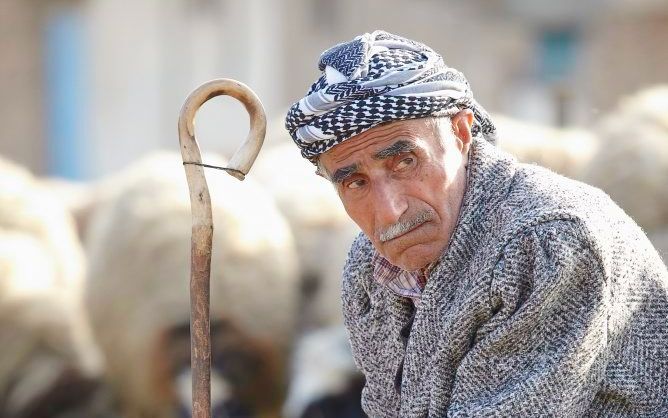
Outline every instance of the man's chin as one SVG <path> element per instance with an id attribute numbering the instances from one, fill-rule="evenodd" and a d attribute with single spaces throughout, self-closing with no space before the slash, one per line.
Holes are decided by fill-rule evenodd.
<path id="1" fill-rule="evenodd" d="M 417 244 L 411 246 L 394 256 L 390 255 L 386 257 L 389 262 L 398 267 L 406 271 L 415 271 L 428 266 L 429 264 L 438 259 L 439 253 L 433 250 L 432 246 L 429 244 Z"/>

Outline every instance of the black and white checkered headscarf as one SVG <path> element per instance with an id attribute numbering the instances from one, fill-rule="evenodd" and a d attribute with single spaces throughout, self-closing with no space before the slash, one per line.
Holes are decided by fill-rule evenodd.
<path id="1" fill-rule="evenodd" d="M 495 128 L 488 114 L 473 98 L 469 84 L 462 73 L 445 65 L 441 56 L 424 44 L 382 31 L 360 35 L 350 42 L 339 44 L 325 51 L 320 57 L 319 69 L 324 73 L 311 87 L 306 96 L 293 105 L 286 116 L 286 128 L 301 150 L 303 156 L 311 161 L 334 146 L 383 122 L 432 116 L 452 116 L 466 107 L 474 112 L 473 136 L 481 135 L 490 142 L 495 142 Z"/>

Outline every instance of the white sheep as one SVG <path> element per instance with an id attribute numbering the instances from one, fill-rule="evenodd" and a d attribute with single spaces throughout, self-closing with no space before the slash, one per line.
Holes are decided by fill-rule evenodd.
<path id="1" fill-rule="evenodd" d="M 93 340 L 82 302 L 83 279 L 85 264 L 81 245 L 77 237 L 73 219 L 57 198 L 44 188 L 25 170 L 0 158 L 0 397 L 4 400 L 0 406 L 0 416 L 13 417 L 42 416 L 47 409 L 50 417 L 80 407 L 93 392 L 76 392 L 87 386 L 91 389 L 101 376 L 102 366 L 100 353 Z"/>
<path id="2" fill-rule="evenodd" d="M 585 129 L 573 128 L 555 128 L 535 123 L 522 122 L 512 118 L 500 115 L 494 115 L 493 119 L 498 130 L 498 140 L 497 145 L 502 149 L 512 154 L 521 162 L 538 164 L 570 178 L 579 179 L 593 156 L 598 150 L 598 140 L 595 135 Z"/>
<path id="3" fill-rule="evenodd" d="M 172 417 L 189 406 L 190 386 L 189 361 L 189 291 L 191 222 L 190 201 L 180 156 L 165 153 L 146 158 L 119 174 L 101 182 L 99 202 L 89 224 L 86 243 L 90 263 L 87 302 L 98 338 L 108 361 L 108 372 L 126 417 Z M 213 346 L 212 395 L 215 408 L 224 407 L 228 411 L 253 411 L 263 414 L 279 406 L 281 385 L 280 368 L 293 335 L 298 288 L 298 268 L 292 235 L 287 224 L 268 195 L 250 179 L 241 182 L 220 171 L 206 170 L 214 212 L 214 230 L 210 296 Z M 221 161 L 205 155 L 205 162 L 222 165 Z"/>
<path id="4" fill-rule="evenodd" d="M 290 224 L 296 238 L 302 274 L 302 300 L 300 304 L 300 329 L 305 333 L 298 338 L 291 362 L 289 391 L 283 411 L 285 417 L 363 417 L 360 407 L 362 379 L 354 364 L 347 337 L 342 325 L 341 302 L 341 280 L 343 267 L 351 244 L 360 229 L 348 217 L 334 188 L 327 180 L 315 175 L 315 166 L 301 157 L 298 149 L 287 136 L 281 121 L 269 126 L 268 146 L 261 152 L 251 174 L 267 187 Z"/>
<path id="5" fill-rule="evenodd" d="M 582 178 L 586 182 L 604 190 L 642 227 L 648 231 L 668 226 L 668 86 L 664 85 L 646 89 L 621 101 L 617 107 L 593 126 L 593 130 L 600 138 L 601 145 L 588 166 Z"/>
<path id="6" fill-rule="evenodd" d="M 342 324 L 340 293 L 341 275 L 347 254 L 354 237 L 359 233 L 359 229 L 348 217 L 333 186 L 326 180 L 315 174 L 315 166 L 301 157 L 298 148 L 292 142 L 283 129 L 275 128 L 274 135 L 280 138 L 268 141 L 271 145 L 262 151 L 250 175 L 255 178 L 265 186 L 277 202 L 279 208 L 290 224 L 296 238 L 301 267 L 303 292 L 301 307 L 302 329 L 308 329 Z"/>

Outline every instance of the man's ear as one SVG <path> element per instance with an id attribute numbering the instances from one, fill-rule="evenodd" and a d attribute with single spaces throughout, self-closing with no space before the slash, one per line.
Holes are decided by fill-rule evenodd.
<path id="1" fill-rule="evenodd" d="M 471 129 L 473 123 L 474 117 L 473 112 L 469 109 L 463 109 L 451 118 L 452 128 L 454 133 L 457 138 L 461 141 L 463 150 L 467 150 L 472 138 Z"/>

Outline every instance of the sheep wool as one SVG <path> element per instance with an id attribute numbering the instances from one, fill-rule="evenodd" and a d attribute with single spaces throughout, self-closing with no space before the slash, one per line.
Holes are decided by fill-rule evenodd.
<path id="1" fill-rule="evenodd" d="M 50 398 L 58 405 L 41 405 L 39 401 L 51 396 L 66 395 L 67 389 L 60 386 L 67 377 L 72 389 L 76 380 L 91 387 L 93 382 L 101 376 L 103 366 L 100 352 L 94 341 L 82 303 L 83 279 L 85 264 L 82 248 L 77 236 L 73 219 L 55 196 L 39 186 L 38 182 L 27 170 L 0 158 L 0 399 L 0 416 L 22 417 L 39 415 L 40 408 L 47 408 L 54 414 L 85 400 L 87 393 L 76 393 L 76 399 Z"/>
<path id="2" fill-rule="evenodd" d="M 540 124 L 523 122 L 506 116 L 494 115 L 494 120 L 498 130 L 498 140 L 497 145 L 514 156 L 520 161 L 526 163 L 534 163 L 550 169 L 569 178 L 580 179 L 598 149 L 599 142 L 597 137 L 592 133 L 586 130 L 577 128 L 554 128 Z"/>
<path id="3" fill-rule="evenodd" d="M 668 84 L 646 89 L 622 100 L 615 109 L 595 124 L 592 128 L 599 138 L 600 146 L 581 177 L 582 181 L 602 189 L 634 219 L 640 226 L 649 231 L 668 226 L 668 195 L 666 184 L 668 177 Z"/>
<path id="4" fill-rule="evenodd" d="M 281 212 L 288 221 L 295 236 L 299 259 L 304 292 L 300 306 L 301 312 L 301 327 L 308 329 L 342 324 L 340 300 L 341 275 L 347 252 L 359 229 L 346 214 L 333 186 L 325 179 L 315 175 L 313 165 L 299 156 L 286 134 L 282 131 L 284 141 L 274 141 L 274 145 L 263 151 L 260 155 L 250 175 L 264 185 L 275 200 Z"/>
<path id="5" fill-rule="evenodd" d="M 167 339 L 180 338 L 174 350 L 188 350 L 189 296 L 191 217 L 189 195 L 180 157 L 174 154 L 164 153 L 148 157 L 102 183 L 100 187 L 111 190 L 99 192 L 102 202 L 92 215 L 86 241 L 90 264 L 88 278 L 87 303 L 98 338 L 108 361 L 108 372 L 128 417 L 170 417 L 178 414 L 174 406 L 179 384 L 170 381 L 170 351 L 165 344 Z M 293 239 L 287 224 L 268 195 L 251 179 L 240 182 L 221 172 L 213 171 L 206 174 L 213 206 L 214 229 L 211 280 L 211 315 L 214 335 L 214 320 L 225 319 L 229 338 L 251 337 L 263 341 L 280 353 L 286 351 L 294 332 L 295 309 L 298 287 L 298 269 Z M 204 161 L 219 165 L 225 164 L 212 156 L 204 156 Z M 229 388 L 222 385 L 219 396 L 224 396 Z M 185 364 L 189 364 L 189 354 L 181 353 Z"/>

